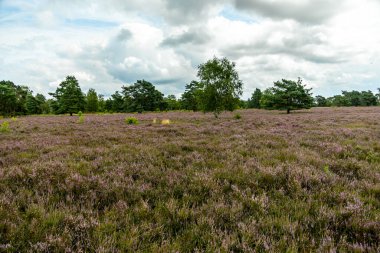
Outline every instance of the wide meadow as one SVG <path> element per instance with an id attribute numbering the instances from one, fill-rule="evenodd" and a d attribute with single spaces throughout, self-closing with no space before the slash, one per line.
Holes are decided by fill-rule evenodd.
<path id="1" fill-rule="evenodd" d="M 223 114 L 217 119 L 211 114 L 180 112 L 132 114 L 86 115 L 81 123 L 76 116 L 30 116 L 9 120 L 9 131 L 0 132 L 0 252 L 30 252 L 187 252 L 314 251 L 336 251 L 380 252 L 380 107 L 364 108 L 315 108 L 290 114 L 276 111 L 246 110 Z M 139 125 L 128 125 L 124 118 L 133 116 L 138 119 Z M 170 124 L 159 124 L 164 119 L 170 119 Z M 241 115 L 240 119 L 234 116 L 237 112 Z"/>

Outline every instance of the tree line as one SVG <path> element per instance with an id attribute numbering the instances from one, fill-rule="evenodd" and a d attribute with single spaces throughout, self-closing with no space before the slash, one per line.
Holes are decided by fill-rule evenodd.
<path id="1" fill-rule="evenodd" d="M 380 87 L 378 90 L 379 93 L 375 94 L 369 90 L 360 92 L 355 90 L 349 91 L 342 91 L 342 95 L 337 95 L 330 97 L 326 97 L 319 95 L 313 98 L 310 102 L 310 107 L 341 107 L 364 106 L 375 106 L 380 105 Z M 247 100 L 245 104 L 244 103 L 245 108 L 258 108 L 256 109 L 264 108 L 268 105 L 265 100 L 265 95 L 260 89 L 256 88 L 250 99 Z"/>
<path id="2" fill-rule="evenodd" d="M 0 115 L 10 116 L 34 114 L 68 114 L 72 115 L 79 112 L 87 112 L 91 113 L 102 112 L 136 112 L 153 111 L 186 110 L 209 112 L 213 112 L 216 118 L 223 111 L 232 111 L 238 108 L 256 108 L 286 110 L 289 114 L 292 110 L 296 110 L 318 106 L 370 106 L 379 104 L 380 94 L 374 94 L 370 91 L 343 91 L 342 94 L 327 98 L 320 96 L 312 97 L 311 89 L 307 89 L 300 78 L 296 81 L 283 79 L 275 82 L 273 86 L 263 91 L 256 89 L 248 101 L 241 100 L 243 85 L 235 68 L 235 63 L 231 62 L 226 58 L 214 58 L 198 66 L 197 80 L 193 80 L 185 86 L 185 90 L 181 97 L 177 99 L 175 95 L 164 96 L 153 84 L 145 80 L 137 80 L 133 85 L 123 86 L 121 91 L 117 91 L 108 98 L 98 93 L 92 87 L 86 94 L 82 91 L 78 81 L 74 76 L 67 76 L 65 80 L 60 83 L 55 92 L 49 93 L 52 98 L 48 99 L 41 94 L 34 94 L 27 86 L 19 86 L 10 81 L 0 81 Z"/>

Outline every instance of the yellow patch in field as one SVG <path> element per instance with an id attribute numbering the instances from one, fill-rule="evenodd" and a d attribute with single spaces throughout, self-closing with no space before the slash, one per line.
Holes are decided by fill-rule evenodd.
<path id="1" fill-rule="evenodd" d="M 165 119 L 161 121 L 161 124 L 164 125 L 168 125 L 172 122 L 168 119 Z"/>
<path id="2" fill-rule="evenodd" d="M 156 124 L 157 123 L 157 119 L 155 117 L 153 120 L 153 124 Z"/>

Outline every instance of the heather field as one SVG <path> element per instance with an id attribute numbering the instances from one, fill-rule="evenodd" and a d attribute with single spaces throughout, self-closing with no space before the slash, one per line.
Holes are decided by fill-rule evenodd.
<path id="1" fill-rule="evenodd" d="M 218 120 L 211 114 L 179 112 L 136 114 L 85 115 L 80 122 L 77 116 L 32 116 L 9 120 L 9 131 L 0 131 L 0 252 L 263 252 L 346 252 L 380 252 L 380 107 L 366 108 L 318 108 L 288 114 L 276 111 L 250 110 L 238 111 L 242 118 L 234 117 L 235 113 L 224 113 Z M 128 125 L 124 119 L 132 115 L 139 120 L 139 125 Z M 153 119 L 170 119 L 170 124 L 153 123 Z"/>

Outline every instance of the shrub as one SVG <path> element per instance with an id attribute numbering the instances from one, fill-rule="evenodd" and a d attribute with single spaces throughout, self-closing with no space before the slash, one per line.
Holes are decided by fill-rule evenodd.
<path id="1" fill-rule="evenodd" d="M 16 117 L 12 117 L 11 120 L 12 122 L 16 122 L 17 120 L 17 118 Z"/>
<path id="2" fill-rule="evenodd" d="M 10 130 L 9 126 L 9 122 L 8 121 L 4 121 L 0 126 L 0 132 L 9 132 Z"/>
<path id="3" fill-rule="evenodd" d="M 84 123 L 84 117 L 85 116 L 81 115 L 79 117 L 78 123 L 81 123 L 79 124 Z"/>
<path id="4" fill-rule="evenodd" d="M 80 117 L 83 115 L 82 111 L 79 111 L 78 114 L 79 118 Z"/>
<path id="5" fill-rule="evenodd" d="M 132 125 L 137 125 L 139 123 L 137 118 L 133 117 L 128 117 L 130 118 L 126 118 L 125 121 L 127 124 Z"/>
<path id="6" fill-rule="evenodd" d="M 238 120 L 242 118 L 240 114 L 238 113 L 234 115 L 234 119 L 237 119 Z"/>

